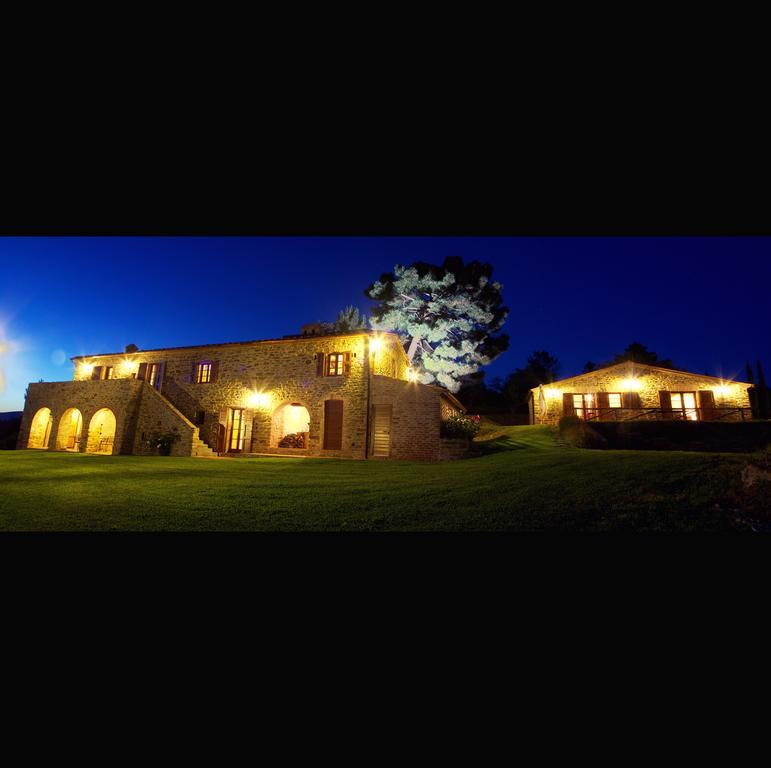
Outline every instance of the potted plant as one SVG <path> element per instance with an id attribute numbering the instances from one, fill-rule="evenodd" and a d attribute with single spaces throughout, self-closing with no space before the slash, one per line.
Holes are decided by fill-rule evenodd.
<path id="1" fill-rule="evenodd" d="M 176 430 L 163 433 L 159 431 L 153 432 L 147 440 L 146 443 L 149 448 L 157 450 L 159 455 L 165 456 L 169 456 L 172 447 L 180 438 L 179 433 Z"/>

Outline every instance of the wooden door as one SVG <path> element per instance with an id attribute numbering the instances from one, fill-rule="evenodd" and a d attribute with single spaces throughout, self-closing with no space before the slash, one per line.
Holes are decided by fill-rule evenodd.
<path id="1" fill-rule="evenodd" d="M 373 408 L 373 457 L 388 457 L 390 453 L 391 432 L 392 406 L 388 405 L 375 405 Z"/>
<path id="2" fill-rule="evenodd" d="M 330 450 L 338 450 L 342 449 L 342 432 L 343 404 L 343 400 L 326 400 L 324 410 L 324 435 L 323 448 Z"/>
<path id="3" fill-rule="evenodd" d="M 243 448 L 245 423 L 244 425 L 244 413 L 243 409 L 231 408 L 228 411 L 227 434 L 227 452 L 240 452 Z"/>

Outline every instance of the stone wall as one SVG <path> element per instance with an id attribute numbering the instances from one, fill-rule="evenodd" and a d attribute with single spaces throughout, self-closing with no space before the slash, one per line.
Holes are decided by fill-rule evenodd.
<path id="1" fill-rule="evenodd" d="M 556 424 L 563 414 L 563 393 L 585 394 L 603 392 L 623 393 L 628 390 L 627 380 L 634 378 L 640 383 L 638 391 L 642 408 L 660 408 L 659 391 L 688 391 L 713 390 L 715 407 L 736 407 L 749 408 L 750 404 L 747 389 L 752 385 L 740 382 L 725 382 L 726 392 L 722 390 L 723 382 L 718 379 L 682 371 L 661 369 L 632 363 L 623 365 L 613 366 L 553 383 L 543 388 L 546 395 L 546 412 L 541 411 L 538 387 L 530 391 L 533 397 L 534 424 Z"/>
<path id="2" fill-rule="evenodd" d="M 357 332 L 332 336 L 320 336 L 139 352 L 128 355 L 107 355 L 76 360 L 75 380 L 91 378 L 90 365 L 114 365 L 115 376 L 127 379 L 137 374 L 140 363 L 164 363 L 164 373 L 161 391 L 185 417 L 199 426 L 201 438 L 213 449 L 218 449 L 218 437 L 227 427 L 228 408 L 244 408 L 245 431 L 243 452 L 264 453 L 276 448 L 276 431 L 271 429 L 276 409 L 287 403 L 299 403 L 308 409 L 310 420 L 307 455 L 315 455 L 363 458 L 365 453 L 367 414 L 367 383 L 371 361 L 373 369 L 406 379 L 406 356 L 395 334 L 378 334 L 383 346 L 376 352 L 369 352 L 370 332 Z M 342 450 L 323 450 L 324 418 L 324 402 L 329 399 L 343 400 L 343 433 Z M 350 353 L 350 373 L 342 376 L 317 376 L 318 354 Z M 217 364 L 216 381 L 198 384 L 193 381 L 194 364 L 206 360 Z M 204 416 L 200 425 L 196 417 L 202 412 Z"/>
<path id="3" fill-rule="evenodd" d="M 455 460 L 464 458 L 468 455 L 470 447 L 470 440 L 465 438 L 441 438 L 440 460 Z"/>
<path id="4" fill-rule="evenodd" d="M 441 414 L 440 407 L 441 391 L 436 388 L 416 382 L 408 382 L 381 376 L 373 376 L 372 405 L 390 405 L 392 410 L 390 458 L 401 459 L 436 461 L 441 459 L 441 447 L 440 432 Z"/>
<path id="5" fill-rule="evenodd" d="M 72 408 L 78 409 L 82 415 L 83 423 L 77 447 L 82 452 L 87 450 L 91 420 L 97 412 L 108 407 L 115 415 L 116 423 L 112 454 L 126 454 L 148 452 L 141 444 L 143 432 L 149 434 L 156 429 L 165 432 L 176 428 L 182 439 L 172 448 L 172 455 L 190 456 L 195 427 L 168 406 L 158 394 L 142 381 L 124 379 L 120 380 L 33 383 L 29 385 L 18 441 L 18 448 L 27 448 L 31 424 L 35 414 L 41 407 L 51 408 L 53 422 L 48 449 L 54 450 L 64 442 L 59 440 L 59 430 L 67 428 L 65 416 Z"/>

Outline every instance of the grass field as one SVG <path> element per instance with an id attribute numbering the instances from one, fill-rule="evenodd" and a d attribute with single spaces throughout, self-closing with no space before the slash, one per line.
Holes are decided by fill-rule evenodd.
<path id="1" fill-rule="evenodd" d="M 110 457 L 27 450 L 0 452 L 0 531 L 194 531 L 571 531 L 730 530 L 735 524 L 730 514 L 715 508 L 738 484 L 738 474 L 747 457 L 740 455 L 675 452 L 593 451 L 558 446 L 546 427 L 486 427 L 480 435 L 485 455 L 460 461 L 434 464 L 411 462 L 366 462 L 323 459 L 263 458 L 209 460 L 190 458 L 116 456 Z"/>

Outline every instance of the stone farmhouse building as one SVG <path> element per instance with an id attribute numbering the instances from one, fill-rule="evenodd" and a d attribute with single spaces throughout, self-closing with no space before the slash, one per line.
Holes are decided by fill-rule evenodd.
<path id="1" fill-rule="evenodd" d="M 752 385 L 746 382 L 728 381 L 710 376 L 630 362 L 624 362 L 531 389 L 529 397 L 530 424 L 556 424 L 563 415 L 574 415 L 589 421 L 662 420 L 666 419 L 691 420 L 743 420 L 752 418 L 748 390 Z"/>
<path id="2" fill-rule="evenodd" d="M 180 437 L 171 447 L 171 456 L 194 456 L 278 454 L 356 458 L 434 460 L 453 457 L 460 450 L 456 442 L 440 438 L 441 420 L 466 409 L 447 390 L 415 381 L 398 335 L 364 330 L 332 334 L 319 333 L 316 326 L 305 326 L 303 334 L 275 339 L 72 357 L 75 368 L 72 382 L 29 383 L 17 447 L 109 454 L 147 454 L 157 452 L 147 441 L 158 434 L 175 433 Z"/>

